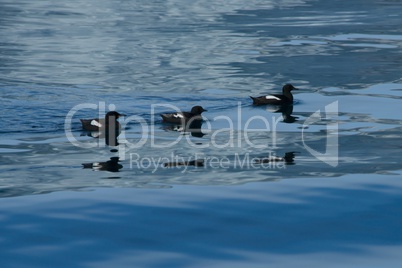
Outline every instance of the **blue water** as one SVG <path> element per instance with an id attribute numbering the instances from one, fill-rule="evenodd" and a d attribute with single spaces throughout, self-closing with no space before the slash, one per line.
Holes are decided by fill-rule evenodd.
<path id="1" fill-rule="evenodd" d="M 0 1 L 0 198 L 0 267 L 111 267 L 189 267 L 312 267 L 399 267 L 402 260 L 401 204 L 402 176 L 402 107 L 401 27 L 402 5 L 399 1 L 325 1 L 321 0 L 245 1 L 86 1 L 6 1 Z M 128 116 L 119 120 L 124 127 L 117 152 L 81 129 L 80 118 L 101 117 L 112 107 Z M 192 133 L 161 123 L 159 114 L 176 108 L 188 110 L 196 104 L 207 109 L 200 132 Z M 253 107 L 249 96 L 280 92 L 285 83 L 291 83 L 300 89 L 294 92 L 295 104 L 285 112 L 271 106 Z M 120 157 L 118 172 L 83 169 L 82 163 L 106 162 L 111 157 Z M 270 165 L 255 164 L 255 159 L 271 156 L 282 156 L 295 151 L 294 163 L 286 165 L 281 162 Z M 204 166 L 163 167 L 165 163 L 194 160 L 204 160 Z"/>

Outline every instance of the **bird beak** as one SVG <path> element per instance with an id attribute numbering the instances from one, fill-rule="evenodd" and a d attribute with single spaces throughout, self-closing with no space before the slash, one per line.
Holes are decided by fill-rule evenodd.
<path id="1" fill-rule="evenodd" d="M 203 112 L 208 111 L 205 109 L 203 109 Z"/>
<path id="2" fill-rule="evenodd" d="M 297 88 L 293 87 L 293 90 L 299 90 L 299 88 Z"/>
<path id="3" fill-rule="evenodd" d="M 119 114 L 118 117 L 122 117 L 127 115 L 126 114 Z"/>

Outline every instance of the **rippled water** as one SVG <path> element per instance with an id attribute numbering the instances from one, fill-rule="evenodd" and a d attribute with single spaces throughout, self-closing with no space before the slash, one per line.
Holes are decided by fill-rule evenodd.
<path id="1" fill-rule="evenodd" d="M 401 58 L 402 36 L 401 23 L 402 3 L 383 0 L 338 2 L 290 0 L 276 1 L 113 1 L 87 1 L 62 2 L 48 1 L 0 1 L 0 100 L 1 105 L 0 138 L 1 226 L 0 255 L 6 267 L 60 265 L 84 267 L 112 265 L 172 266 L 275 265 L 279 266 L 344 264 L 363 267 L 376 266 L 398 267 L 402 241 L 400 205 L 402 154 L 401 130 L 402 76 Z M 95 139 L 82 131 L 79 119 L 101 116 L 113 106 L 128 116 L 120 120 L 125 127 L 118 152 L 111 152 L 101 139 Z M 184 110 L 200 104 L 207 109 L 200 133 L 183 132 L 161 123 L 158 114 L 172 110 L 170 104 Z M 253 107 L 249 96 L 278 92 L 285 83 L 291 83 L 301 90 L 294 92 L 295 104 L 284 112 L 275 107 Z M 120 156 L 118 172 L 84 170 L 81 164 L 105 161 Z M 296 152 L 293 164 L 255 165 L 255 159 L 272 155 L 283 156 L 289 152 Z M 164 167 L 164 163 L 196 159 L 204 159 L 204 166 Z M 65 127 L 70 112 L 71 128 L 69 139 Z M 137 148 L 129 147 L 140 142 L 143 137 L 145 143 Z M 326 152 L 338 153 L 323 158 Z"/>

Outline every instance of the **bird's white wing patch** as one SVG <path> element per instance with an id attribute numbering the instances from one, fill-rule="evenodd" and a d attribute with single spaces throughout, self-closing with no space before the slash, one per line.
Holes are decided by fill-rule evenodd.
<path id="1" fill-rule="evenodd" d="M 95 171 L 99 171 L 102 167 L 101 163 L 97 162 L 94 162 L 92 166 L 93 170 Z"/>
<path id="2" fill-rule="evenodd" d="M 276 100 L 281 100 L 281 99 L 275 96 L 271 95 L 268 95 L 264 97 L 267 99 Z"/>
<path id="3" fill-rule="evenodd" d="M 177 113 L 172 116 L 176 118 L 181 118 L 181 119 L 185 117 L 181 114 Z"/>
<path id="4" fill-rule="evenodd" d="M 102 127 L 102 123 L 101 125 L 98 121 L 95 120 L 92 120 L 91 123 L 91 125 L 99 127 Z"/>

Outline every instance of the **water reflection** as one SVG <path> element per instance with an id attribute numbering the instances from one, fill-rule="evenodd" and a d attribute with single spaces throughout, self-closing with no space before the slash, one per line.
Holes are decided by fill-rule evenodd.
<path id="1" fill-rule="evenodd" d="M 189 133 L 194 137 L 201 138 L 206 134 L 202 132 L 202 129 L 201 129 L 203 122 L 202 120 L 193 120 L 187 124 L 165 124 L 163 127 L 164 130 L 170 131 L 174 131 L 179 132 L 184 134 Z"/>
<path id="2" fill-rule="evenodd" d="M 258 159 L 255 159 L 255 163 L 263 164 L 264 163 L 278 162 L 282 162 L 288 165 L 292 165 L 296 164 L 294 163 L 295 153 L 297 152 L 288 152 L 282 157 L 274 156 L 272 155 Z"/>
<path id="3" fill-rule="evenodd" d="M 83 163 L 82 164 L 84 169 L 90 169 L 98 171 L 102 171 L 119 172 L 120 169 L 124 166 L 119 163 L 119 157 L 111 157 L 110 160 L 103 162 Z"/>
<path id="4" fill-rule="evenodd" d="M 164 163 L 163 167 L 175 167 L 186 166 L 190 166 L 203 167 L 204 165 L 204 159 L 197 159 L 195 160 L 186 161 L 170 162 Z"/>
<path id="5" fill-rule="evenodd" d="M 277 105 L 279 106 L 274 106 L 269 109 L 271 111 L 275 113 L 280 113 L 282 114 L 283 122 L 286 123 L 293 123 L 297 121 L 298 119 L 298 117 L 292 116 L 293 110 L 294 105 Z"/>

